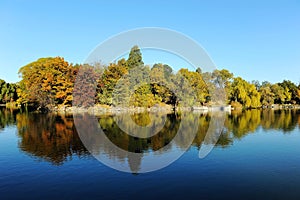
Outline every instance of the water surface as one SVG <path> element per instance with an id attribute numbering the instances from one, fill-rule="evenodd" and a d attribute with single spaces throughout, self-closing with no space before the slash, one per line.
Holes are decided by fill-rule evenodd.
<path id="1" fill-rule="evenodd" d="M 199 128 L 191 146 L 183 156 L 167 167 L 154 172 L 143 174 L 138 173 L 143 161 L 143 156 L 138 160 L 133 160 L 125 155 L 120 155 L 107 149 L 103 145 L 98 151 L 119 162 L 129 163 L 132 173 L 119 172 L 102 164 L 89 153 L 81 141 L 75 127 L 73 117 L 61 115 L 24 113 L 2 109 L 0 113 L 0 193 L 1 199 L 80 199 L 85 198 L 100 199 L 181 199 L 185 198 L 214 199 L 300 199 L 300 182 L 300 112 L 296 110 L 281 110 L 277 111 L 265 110 L 254 110 L 242 112 L 234 112 L 227 115 L 223 131 L 216 145 L 210 154 L 203 159 L 199 159 L 198 153 L 206 134 L 211 117 L 209 113 L 202 113 L 199 118 Z M 142 139 L 138 139 L 123 132 L 117 125 L 113 116 L 99 116 L 97 120 L 107 136 L 114 144 L 127 151 L 132 152 L 165 154 L 161 149 L 171 141 L 175 136 L 181 121 L 181 115 L 170 114 L 165 116 L 166 122 L 160 132 L 154 136 Z M 119 116 L 125 119 L 132 119 L 141 126 L 147 125 L 150 119 L 148 114 L 136 114 Z M 176 143 L 171 149 L 180 149 L 181 143 Z M 190 139 L 182 136 L 182 140 Z M 126 126 L 131 127 L 123 120 Z"/>

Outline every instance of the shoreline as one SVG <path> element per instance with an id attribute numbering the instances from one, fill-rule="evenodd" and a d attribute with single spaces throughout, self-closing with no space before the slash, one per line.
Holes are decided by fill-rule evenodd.
<path id="1" fill-rule="evenodd" d="M 174 108 L 174 107 L 170 105 L 160 106 L 154 106 L 150 108 L 140 107 L 115 107 L 103 105 L 97 105 L 88 108 L 78 107 L 64 107 L 56 108 L 48 112 L 51 113 L 68 114 L 82 114 L 86 113 L 94 115 L 110 114 L 135 113 L 141 113 L 145 112 L 154 113 L 164 113 L 169 114 L 167 113 L 184 112 L 199 112 L 203 113 L 212 112 L 224 112 L 231 113 L 231 111 L 239 111 L 255 109 L 268 110 L 296 110 L 300 109 L 300 105 L 293 105 L 295 106 L 287 105 L 282 105 L 270 107 L 265 107 L 246 109 L 242 109 L 234 108 L 230 105 L 218 106 L 219 105 L 207 106 L 202 106 L 182 107 L 178 107 Z"/>
<path id="2" fill-rule="evenodd" d="M 220 111 L 231 112 L 231 106 L 213 106 L 209 107 L 205 106 L 181 107 L 178 107 L 174 108 L 174 107 L 170 105 L 158 106 L 154 106 L 150 108 L 140 107 L 116 107 L 99 105 L 95 105 L 95 106 L 87 108 L 77 107 L 61 107 L 59 108 L 57 107 L 49 111 L 53 113 L 77 114 L 86 113 L 87 113 L 95 115 L 108 114 L 134 113 L 141 113 L 145 112 L 154 113 L 164 113 L 185 112 L 210 112 Z"/>
<path id="3" fill-rule="evenodd" d="M 219 112 L 221 111 L 231 113 L 231 111 L 240 111 L 252 109 L 273 110 L 296 110 L 300 109 L 300 105 L 281 105 L 263 106 L 259 108 L 253 108 L 245 109 L 235 108 L 230 105 L 221 105 L 203 106 L 181 107 L 175 107 L 171 105 L 156 105 L 150 108 L 142 107 L 116 107 L 104 105 L 94 105 L 96 106 L 86 108 L 82 107 L 66 106 L 57 106 L 52 108 L 45 111 L 41 110 L 33 110 L 27 112 L 46 113 L 69 114 L 83 114 L 87 113 L 93 115 L 117 114 L 128 113 L 133 113 L 131 114 L 148 112 L 149 113 L 166 113 L 164 114 L 179 112 L 199 112 L 203 113 L 210 112 Z M 9 109 L 13 107 L 4 106 L 0 106 L 0 107 Z M 17 110 L 21 108 L 17 107 L 13 108 Z"/>

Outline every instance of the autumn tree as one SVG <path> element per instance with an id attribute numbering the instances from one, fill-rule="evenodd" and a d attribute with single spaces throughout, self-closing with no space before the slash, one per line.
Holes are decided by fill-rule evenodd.
<path id="1" fill-rule="evenodd" d="M 182 69 L 178 72 L 187 79 L 190 84 L 196 95 L 196 100 L 197 104 L 202 104 L 205 102 L 208 95 L 208 93 L 207 86 L 203 79 L 201 74 L 197 72 L 186 70 L 188 69 Z"/>
<path id="2" fill-rule="evenodd" d="M 268 106 L 274 103 L 275 95 L 272 90 L 272 84 L 270 82 L 264 81 L 266 82 L 263 82 L 259 90 L 259 91 L 261 95 L 261 101 L 262 105 L 267 106 Z"/>
<path id="3" fill-rule="evenodd" d="M 206 85 L 201 76 L 202 75 L 197 72 L 193 72 L 186 69 L 181 69 L 175 74 L 176 75 L 171 77 L 171 81 L 173 86 L 172 90 L 176 96 L 174 96 L 175 100 L 172 101 L 175 102 L 175 105 L 188 106 L 199 105 L 205 102 L 206 98 L 206 95 L 208 95 Z"/>
<path id="4" fill-rule="evenodd" d="M 173 99 L 174 101 L 174 94 L 172 90 L 171 81 L 170 82 L 171 78 L 175 75 L 172 72 L 172 68 L 169 66 L 165 64 L 160 63 L 158 64 L 154 64 L 152 68 L 151 69 L 150 76 L 152 92 L 157 99 L 159 99 L 160 102 L 168 104 L 174 104 Z"/>
<path id="5" fill-rule="evenodd" d="M 230 95 L 229 97 L 231 102 L 238 102 L 244 106 L 246 108 L 256 108 L 261 106 L 260 99 L 261 98 L 260 94 L 256 89 L 255 85 L 249 83 L 243 79 L 239 77 L 235 78 L 234 77 L 230 90 Z"/>
<path id="6" fill-rule="evenodd" d="M 76 75 L 76 70 L 67 62 L 63 58 L 59 57 L 50 57 L 48 58 L 41 58 L 27 65 L 22 67 L 19 71 L 20 76 L 22 79 L 20 82 L 21 91 L 19 91 L 20 98 L 21 98 L 19 102 L 24 103 L 32 103 L 36 105 L 41 108 L 50 107 L 59 104 L 68 104 L 73 99 L 71 98 L 74 80 L 74 76 Z"/>
<path id="7" fill-rule="evenodd" d="M 78 107 L 90 107 L 94 105 L 95 104 L 97 93 L 96 95 L 97 81 L 99 77 L 99 74 L 97 74 L 93 66 L 87 65 L 89 64 L 83 64 L 85 65 L 80 65 L 79 69 L 78 74 L 76 77 L 76 81 L 74 86 L 73 95 L 73 104 L 71 105 Z"/>
<path id="8" fill-rule="evenodd" d="M 0 103 L 16 102 L 22 105 L 30 105 L 36 108 L 45 108 L 50 109 L 54 106 L 63 105 L 70 106 L 74 100 L 73 97 L 77 97 L 75 105 L 79 106 L 88 107 L 95 103 L 104 104 L 111 106 L 137 106 L 150 107 L 158 103 L 177 105 L 184 102 L 186 106 L 214 104 L 225 104 L 224 100 L 228 101 L 227 103 L 235 104 L 240 107 L 249 108 L 256 108 L 262 105 L 281 104 L 300 104 L 300 85 L 296 85 L 292 82 L 288 80 L 274 84 L 267 82 L 260 84 L 257 80 L 250 83 L 239 77 L 235 77 L 232 73 L 225 69 L 208 72 L 203 72 L 199 67 L 194 71 L 182 68 L 175 74 L 171 67 L 162 63 L 154 64 L 152 68 L 149 66 L 144 65 L 142 54 L 138 46 L 133 46 L 130 51 L 128 59 L 122 59 L 107 66 L 103 66 L 99 63 L 91 65 L 74 65 L 70 64 L 60 57 L 41 58 L 23 67 L 18 71 L 22 79 L 19 83 L 13 84 L 0 80 Z M 80 87 L 73 91 L 74 83 L 78 83 Z"/>

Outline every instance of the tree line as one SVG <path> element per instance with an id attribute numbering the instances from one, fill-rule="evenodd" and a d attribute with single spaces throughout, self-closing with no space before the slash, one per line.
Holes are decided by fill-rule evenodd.
<path id="1" fill-rule="evenodd" d="M 36 108 L 34 109 L 45 108 L 50 109 L 56 106 L 71 106 L 74 100 L 78 106 L 88 107 L 94 104 L 102 104 L 110 106 L 129 106 L 150 107 L 157 104 L 179 105 L 183 98 L 190 106 L 210 105 L 218 102 L 214 99 L 224 99 L 227 103 L 235 107 L 246 108 L 258 108 L 275 104 L 300 104 L 300 86 L 288 80 L 278 83 L 273 84 L 267 81 L 260 83 L 256 81 L 249 82 L 240 77 L 235 77 L 232 73 L 225 69 L 208 72 L 202 72 L 201 68 L 198 68 L 194 71 L 182 68 L 178 72 L 174 72 L 171 66 L 161 63 L 155 64 L 151 67 L 143 63 L 142 55 L 138 46 L 134 46 L 130 51 L 128 59 L 123 58 L 106 66 L 97 63 L 93 64 L 72 64 L 66 61 L 61 57 L 55 57 L 41 58 L 20 68 L 19 73 L 21 80 L 17 83 L 7 83 L 3 80 L 0 80 L 0 104 L 14 103 L 19 106 Z M 81 87 L 74 90 L 75 80 Z M 128 105 L 123 103 L 128 101 Z"/>

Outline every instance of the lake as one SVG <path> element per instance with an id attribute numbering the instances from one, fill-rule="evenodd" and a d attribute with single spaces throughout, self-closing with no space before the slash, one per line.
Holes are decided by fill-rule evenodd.
<path id="1" fill-rule="evenodd" d="M 180 128 L 180 124 L 183 120 L 183 114 L 171 114 L 150 116 L 146 113 L 134 114 L 125 114 L 118 116 L 105 115 L 96 117 L 98 127 L 102 128 L 104 135 L 115 145 L 126 152 L 139 153 L 139 158 L 131 158 L 128 153 L 121 154 L 104 145 L 97 145 L 102 141 L 93 140 L 93 136 L 88 139 L 93 142 L 95 152 L 116 163 L 126 165 L 130 173 L 122 172 L 111 168 L 98 161 L 88 150 L 81 137 L 84 132 L 79 134 L 72 115 L 63 115 L 24 113 L 2 109 L 0 115 L 0 199 L 7 199 L 106 199 L 263 199 L 300 199 L 300 110 L 249 110 L 241 112 L 236 111 L 226 114 L 224 121 L 224 127 L 212 151 L 205 158 L 199 158 L 199 150 L 203 146 L 210 122 L 212 118 L 210 113 L 200 113 L 197 119 L 198 126 L 196 132 L 191 141 L 191 145 L 182 156 L 166 167 L 149 173 L 139 173 L 146 159 L 146 155 L 171 156 L 173 152 L 182 151 L 185 141 L 190 139 L 190 135 L 183 135 L 177 142 L 171 143 Z M 153 118 L 159 124 L 163 117 L 165 120 L 161 129 L 157 134 L 150 137 L 138 138 L 127 134 L 118 125 L 118 120 L 127 128 L 132 126 L 129 121 L 133 121 L 141 127 L 146 126 Z M 80 117 L 80 122 L 91 130 L 88 114 Z M 162 148 L 170 143 L 168 150 Z M 189 125 L 183 129 L 188 133 Z"/>

